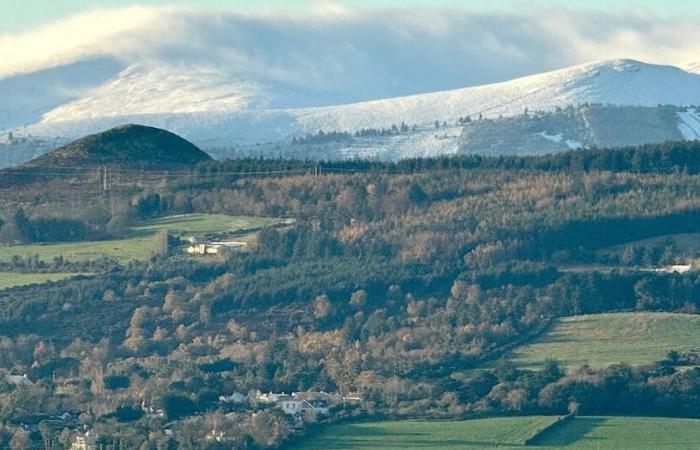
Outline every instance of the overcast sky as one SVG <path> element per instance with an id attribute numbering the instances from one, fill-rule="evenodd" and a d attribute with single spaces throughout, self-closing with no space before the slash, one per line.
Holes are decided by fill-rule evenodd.
<path id="1" fill-rule="evenodd" d="M 681 64 L 700 61 L 700 2 L 650 1 L 549 1 L 531 2 L 496 0 L 414 2 L 417 7 L 405 7 L 408 2 L 395 0 L 342 2 L 287 0 L 261 2 L 204 0 L 189 2 L 160 1 L 140 2 L 141 6 L 115 7 L 117 0 L 11 1 L 12 6 L 3 6 L 0 20 L 24 31 L 6 31 L 0 35 L 0 78 L 97 58 L 113 60 L 100 70 L 118 70 L 135 65 L 170 65 L 206 67 L 237 80 L 250 81 L 303 96 L 323 98 L 323 103 L 356 101 L 465 87 L 499 81 L 601 59 L 628 58 L 663 64 Z"/>
<path id="2" fill-rule="evenodd" d="M 13 33 L 26 30 L 62 18 L 78 13 L 100 8 L 110 8 L 136 5 L 176 6 L 205 11 L 224 10 L 242 12 L 266 12 L 298 10 L 320 2 L 316 0 L 143 0 L 139 1 L 117 0 L 0 0 L 0 33 Z M 556 8 L 565 8 L 578 11 L 618 13 L 653 14 L 666 18 L 681 17 L 692 15 L 700 16 L 700 2 L 691 0 L 536 0 L 532 1 L 514 0 L 340 0 L 335 2 L 349 7 L 366 9 L 424 7 L 464 10 L 478 12 L 522 12 L 534 7 L 539 9 Z"/>

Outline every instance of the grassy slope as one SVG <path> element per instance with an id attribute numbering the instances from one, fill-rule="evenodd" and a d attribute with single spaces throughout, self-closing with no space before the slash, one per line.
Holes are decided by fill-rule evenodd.
<path id="1" fill-rule="evenodd" d="M 316 450 L 370 450 L 398 450 L 416 448 L 445 450 L 450 449 L 478 449 L 489 448 L 512 449 L 660 449 L 696 449 L 700 440 L 700 420 L 686 419 L 628 417 L 580 417 L 544 433 L 535 445 L 524 446 L 522 442 L 535 429 L 554 420 L 552 417 L 535 416 L 500 418 L 447 422 L 439 421 L 404 421 L 335 425 L 327 427 L 317 434 L 297 444 L 293 449 Z"/>
<path id="2" fill-rule="evenodd" d="M 700 447 L 700 420 L 689 419 L 628 417 L 577 417 L 572 421 L 557 427 L 542 435 L 533 448 L 602 449 L 696 449 Z"/>
<path id="3" fill-rule="evenodd" d="M 134 259 L 141 260 L 150 257 L 154 248 L 153 239 L 154 234 L 160 229 L 167 228 L 171 234 L 175 234 L 183 237 L 200 236 L 209 233 L 242 231 L 279 223 L 281 219 L 238 216 L 231 216 L 212 214 L 190 214 L 186 215 L 171 216 L 154 220 L 142 226 L 134 227 L 129 238 L 118 240 L 48 244 L 0 246 L 0 260 L 9 260 L 15 255 L 31 256 L 38 255 L 40 259 L 49 261 L 56 256 L 62 255 L 65 259 L 76 261 L 99 259 L 103 256 L 114 257 L 123 263 Z"/>
<path id="4" fill-rule="evenodd" d="M 69 273 L 39 273 L 35 274 L 31 273 L 22 273 L 0 272 L 0 290 L 12 287 L 43 283 L 49 281 L 57 281 L 75 276 L 77 274 Z"/>
<path id="5" fill-rule="evenodd" d="M 523 446 L 523 441 L 538 428 L 551 422 L 557 418 L 542 416 L 498 418 L 469 421 L 416 421 L 410 420 L 338 425 L 329 426 L 311 438 L 298 444 L 294 449 L 315 450 L 365 449 L 396 450 L 411 448 L 425 448 L 445 450 L 452 449 L 477 449 L 495 446 L 502 448 L 517 448 Z"/>
<path id="6" fill-rule="evenodd" d="M 536 368 L 542 365 L 546 358 L 553 358 L 570 368 L 576 368 L 586 363 L 595 367 L 603 367 L 615 363 L 624 362 L 634 365 L 649 363 L 663 359 L 669 350 L 683 350 L 700 348 L 700 315 L 662 313 L 611 313 L 606 314 L 575 316 L 559 319 L 549 332 L 531 343 L 516 349 L 509 357 L 518 365 L 524 367 Z"/>

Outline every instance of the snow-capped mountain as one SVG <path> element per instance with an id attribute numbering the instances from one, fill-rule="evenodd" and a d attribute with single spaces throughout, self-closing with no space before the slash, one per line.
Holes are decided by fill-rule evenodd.
<path id="1" fill-rule="evenodd" d="M 688 72 L 696 74 L 700 74 L 700 62 L 691 62 L 681 65 L 680 67 Z"/>
<path id="2" fill-rule="evenodd" d="M 550 111 L 558 107 L 588 103 L 628 106 L 700 105 L 700 74 L 694 72 L 699 66 L 679 67 L 649 64 L 633 60 L 621 59 L 590 63 L 495 84 L 431 93 L 333 106 L 282 108 L 276 106 L 287 103 L 305 104 L 303 99 L 285 100 L 292 92 L 274 84 L 233 77 L 219 70 L 168 65 L 133 65 L 125 68 L 108 58 L 36 73 L 0 80 L 0 95 L 9 100 L 0 105 L 0 128 L 14 131 L 15 136 L 57 137 L 71 139 L 126 123 L 136 123 L 165 128 L 178 134 L 206 149 L 227 148 L 241 152 L 255 148 L 260 151 L 289 143 L 293 138 L 320 131 L 354 132 L 363 129 L 378 129 L 406 124 L 411 131 L 375 139 L 365 139 L 350 148 L 338 150 L 341 155 L 395 158 L 458 152 L 463 126 L 456 121 L 466 116 L 492 118 L 517 116 L 525 111 Z M 679 135 L 690 138 L 696 130 L 686 130 L 693 119 L 678 113 Z M 47 79 L 71 80 L 72 90 L 60 82 L 46 83 Z M 51 78 L 59 69 L 66 73 Z M 19 126 L 18 117 L 27 122 Z M 218 157 L 228 154 L 219 150 Z"/>
<path id="3" fill-rule="evenodd" d="M 385 126 L 402 121 L 409 123 L 424 124 L 434 120 L 449 121 L 463 116 L 482 114 L 489 117 L 518 115 L 525 110 L 549 110 L 556 107 L 586 103 L 645 106 L 653 106 L 665 104 L 678 105 L 700 104 L 700 75 L 689 73 L 676 67 L 646 64 L 639 61 L 620 59 L 587 64 L 513 80 L 507 82 L 463 89 L 326 108 L 319 108 L 297 111 L 296 116 L 305 129 L 319 128 L 323 129 L 352 130 L 364 127 Z"/>

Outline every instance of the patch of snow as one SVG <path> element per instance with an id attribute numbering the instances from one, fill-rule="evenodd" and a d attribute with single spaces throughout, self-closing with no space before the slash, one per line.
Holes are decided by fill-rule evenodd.
<path id="1" fill-rule="evenodd" d="M 145 67 L 131 66 L 118 74 L 116 78 L 97 88 L 90 91 L 80 99 L 64 104 L 45 113 L 42 118 L 42 122 L 139 114 L 168 114 L 222 111 L 233 113 L 246 107 L 255 99 L 262 97 L 261 89 L 255 84 L 233 79 L 220 71 L 203 69 L 165 66 L 157 67 Z"/>
<path id="2" fill-rule="evenodd" d="M 551 135 L 546 132 L 539 132 L 535 133 L 547 140 L 555 143 L 560 144 L 564 142 L 568 149 L 574 150 L 583 148 L 583 144 L 577 141 L 570 139 L 564 139 L 563 134 L 559 133 Z"/>
<path id="3" fill-rule="evenodd" d="M 345 158 L 359 158 L 393 160 L 404 158 L 426 157 L 455 154 L 459 148 L 461 133 L 461 127 L 454 126 L 435 130 L 428 127 L 419 128 L 414 132 L 409 132 L 393 136 L 383 137 L 355 138 L 352 143 L 344 145 L 339 151 Z"/>
<path id="4" fill-rule="evenodd" d="M 695 109 L 689 109 L 686 111 L 677 113 L 680 121 L 678 124 L 678 128 L 685 140 L 695 140 L 700 139 L 700 116 Z"/>
<path id="5" fill-rule="evenodd" d="M 455 122 L 460 117 L 494 117 L 519 115 L 525 110 L 546 110 L 584 103 L 649 106 L 661 104 L 682 106 L 700 103 L 700 76 L 675 67 L 647 64 L 637 61 L 621 59 L 586 64 L 500 83 L 454 90 L 333 106 L 296 108 L 270 108 L 270 104 L 284 104 L 283 100 L 272 100 L 278 93 L 273 86 L 259 80 L 236 79 L 217 70 L 201 66 L 193 70 L 165 65 L 156 67 L 134 66 L 117 71 L 112 77 L 74 95 L 51 98 L 56 104 L 49 109 L 32 108 L 41 112 L 37 122 L 21 129 L 23 135 L 74 138 L 126 123 L 135 123 L 168 129 L 206 149 L 241 147 L 290 142 L 293 137 L 321 131 L 355 131 L 365 128 L 386 128 L 405 122 L 409 127 L 418 126 L 418 132 L 374 140 L 361 140 L 342 150 L 348 157 L 387 155 L 392 157 L 427 156 L 457 152 L 461 129 Z M 700 136 L 700 125 L 695 125 L 697 115 L 688 113 L 680 118 L 683 135 Z M 560 135 L 543 134 L 543 138 L 579 149 L 583 144 Z M 10 116 L 19 99 L 0 104 L 0 130 L 4 125 L 1 117 Z M 449 126 L 434 130 L 434 121 L 448 122 Z"/>
<path id="6" fill-rule="evenodd" d="M 543 131 L 543 132 L 536 133 L 545 139 L 552 142 L 557 143 L 561 143 L 563 139 L 563 137 L 561 133 L 559 133 L 555 135 L 550 135 Z"/>
<path id="7" fill-rule="evenodd" d="M 566 143 L 567 147 L 572 150 L 577 150 L 583 148 L 584 146 L 583 144 L 577 141 L 568 139 L 567 138 Z"/>
<path id="8" fill-rule="evenodd" d="M 691 73 L 700 74 L 700 62 L 690 62 L 680 66 L 682 69 L 686 71 Z"/>

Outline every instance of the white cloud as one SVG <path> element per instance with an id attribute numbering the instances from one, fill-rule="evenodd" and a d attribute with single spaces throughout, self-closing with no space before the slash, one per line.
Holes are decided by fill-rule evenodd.
<path id="1" fill-rule="evenodd" d="M 691 20 L 664 20 L 649 16 L 628 16 L 576 13 L 564 11 L 539 11 L 528 14 L 482 14 L 437 10 L 351 10 L 337 2 L 319 1 L 304 12 L 251 15 L 195 12 L 163 8 L 135 7 L 82 14 L 20 35 L 0 35 L 0 76 L 46 68 L 84 59 L 107 56 L 129 65 L 166 64 L 214 68 L 234 79 L 260 83 L 279 95 L 280 106 L 345 102 L 468 86 L 507 79 L 593 60 L 625 57 L 660 63 L 678 64 L 700 59 L 700 22 Z"/>
<path id="2" fill-rule="evenodd" d="M 346 6 L 336 2 L 320 0 L 313 3 L 310 8 L 310 12 L 317 15 L 329 17 L 327 16 L 346 16 L 352 13 L 352 10 Z"/>
<path id="3" fill-rule="evenodd" d="M 142 30 L 157 19 L 162 10 L 151 8 L 135 6 L 114 10 L 98 10 L 74 16 L 42 27 L 32 31 L 16 35 L 6 34 L 0 36 L 0 76 L 36 70 L 75 61 L 83 57 L 88 57 L 103 53 L 111 53 L 108 46 L 113 45 L 115 50 L 120 46 L 120 41 L 135 30 Z"/>

